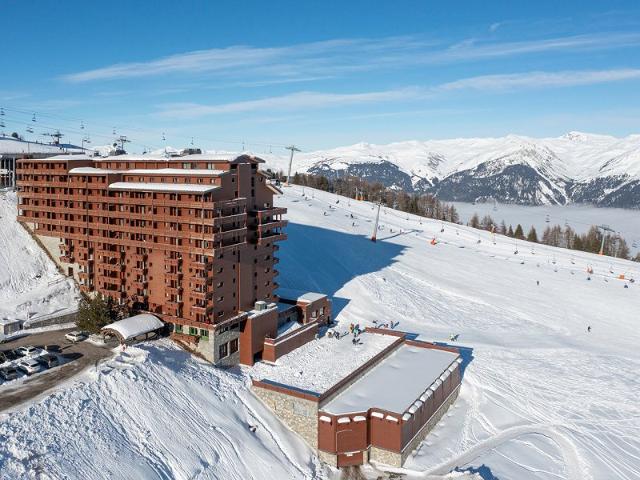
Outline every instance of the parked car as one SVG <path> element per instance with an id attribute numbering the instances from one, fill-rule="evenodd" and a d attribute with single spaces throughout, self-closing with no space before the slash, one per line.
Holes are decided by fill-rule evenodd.
<path id="1" fill-rule="evenodd" d="M 57 367 L 59 364 L 58 356 L 47 353 L 36 358 L 37 361 L 42 365 L 47 368 Z"/>
<path id="2" fill-rule="evenodd" d="M 17 368 L 29 375 L 43 371 L 43 367 L 36 359 L 32 358 L 24 358 L 17 363 Z"/>
<path id="3" fill-rule="evenodd" d="M 85 340 L 88 336 L 86 332 L 80 331 L 73 331 L 66 334 L 65 337 L 67 340 L 73 343 L 79 342 Z"/>
<path id="4" fill-rule="evenodd" d="M 48 352 L 50 352 L 61 353 L 61 349 L 59 345 L 55 345 L 51 344 L 49 345 L 45 345 L 44 349 Z"/>
<path id="5" fill-rule="evenodd" d="M 0 377 L 1 377 L 6 381 L 16 379 L 18 376 L 18 372 L 16 368 L 12 366 L 8 366 L 6 367 L 0 368 Z"/>
<path id="6" fill-rule="evenodd" d="M 19 355 L 23 357 L 27 356 L 31 356 L 38 352 L 40 350 L 33 346 L 21 346 L 16 349 L 16 350 L 18 354 Z"/>
<path id="7" fill-rule="evenodd" d="M 17 349 L 13 349 L 11 350 L 7 350 L 2 352 L 6 358 L 6 359 L 10 361 L 19 358 L 19 356 L 17 352 Z"/>
<path id="8" fill-rule="evenodd" d="M 0 352 L 0 364 L 2 364 L 8 361 L 9 360 L 5 354 L 4 352 Z"/>

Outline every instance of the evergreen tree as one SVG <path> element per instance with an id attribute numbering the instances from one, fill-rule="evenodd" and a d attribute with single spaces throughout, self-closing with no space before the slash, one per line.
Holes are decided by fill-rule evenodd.
<path id="1" fill-rule="evenodd" d="M 531 226 L 531 227 L 527 235 L 527 239 L 528 241 L 537 243 L 538 242 L 538 238 L 536 230 L 534 226 Z"/>
<path id="2" fill-rule="evenodd" d="M 517 224 L 515 231 L 513 234 L 514 237 L 520 239 L 525 239 L 524 234 L 522 226 L 519 224 Z"/>
<path id="3" fill-rule="evenodd" d="M 510 224 L 507 231 L 507 236 L 512 237 L 514 236 L 514 232 L 512 227 Z"/>
<path id="4" fill-rule="evenodd" d="M 94 298 L 84 298 L 80 302 L 76 324 L 81 330 L 93 333 L 98 333 L 100 329 L 114 320 L 115 314 L 113 307 L 113 302 L 110 297 L 105 298 L 101 294 L 97 294 Z"/>
<path id="5" fill-rule="evenodd" d="M 473 228 L 480 228 L 480 221 L 479 217 L 477 213 L 474 213 L 470 220 L 468 225 Z"/>

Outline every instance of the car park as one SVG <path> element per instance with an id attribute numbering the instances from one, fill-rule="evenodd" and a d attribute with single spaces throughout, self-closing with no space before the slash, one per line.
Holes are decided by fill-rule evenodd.
<path id="1" fill-rule="evenodd" d="M 40 350 L 33 346 L 29 345 L 25 346 L 21 346 L 16 349 L 18 354 L 23 357 L 28 356 L 26 357 L 31 356 L 39 352 L 39 351 Z"/>
<path id="2" fill-rule="evenodd" d="M 69 342 L 76 343 L 85 340 L 88 336 L 85 332 L 79 331 L 73 331 L 66 334 L 65 337 Z"/>
<path id="3" fill-rule="evenodd" d="M 21 370 L 28 375 L 31 375 L 40 372 L 44 370 L 43 366 L 34 358 L 25 358 L 17 362 L 17 368 Z"/>
<path id="4" fill-rule="evenodd" d="M 18 376 L 18 372 L 16 368 L 12 366 L 8 366 L 6 367 L 0 368 L 0 377 L 1 377 L 6 381 L 16 379 Z"/>
<path id="5" fill-rule="evenodd" d="M 59 360 L 57 356 L 48 353 L 37 357 L 37 361 L 43 366 L 46 368 L 50 368 L 55 367 L 59 365 Z"/>

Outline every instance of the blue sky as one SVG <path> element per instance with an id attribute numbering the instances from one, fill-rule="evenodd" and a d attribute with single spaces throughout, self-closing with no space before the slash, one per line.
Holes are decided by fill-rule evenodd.
<path id="1" fill-rule="evenodd" d="M 94 145 L 111 143 L 114 130 L 132 139 L 131 151 L 170 145 L 180 148 L 191 143 L 206 148 L 238 150 L 242 145 L 255 151 L 281 152 L 283 145 L 295 143 L 307 151 L 365 141 L 375 143 L 417 139 L 505 135 L 558 136 L 572 129 L 619 136 L 640 132 L 640 6 L 639 2 L 503 1 L 484 2 L 354 1 L 154 1 L 4 1 L 2 7 L 2 55 L 0 59 L 0 104 L 5 110 L 5 132 L 16 131 L 29 137 L 59 128 L 74 143 L 88 133 Z M 27 124 L 36 129 L 32 135 L 25 131 Z"/>

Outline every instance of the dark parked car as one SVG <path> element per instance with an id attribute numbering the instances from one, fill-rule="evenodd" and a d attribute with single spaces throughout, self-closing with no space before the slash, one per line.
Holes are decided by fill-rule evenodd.
<path id="1" fill-rule="evenodd" d="M 61 347 L 58 345 L 45 345 L 44 349 L 48 352 L 52 352 L 59 353 L 61 352 Z"/>
<path id="2" fill-rule="evenodd" d="M 10 366 L 6 367 L 0 368 L 0 377 L 2 377 L 5 381 L 10 380 L 16 379 L 18 376 L 18 372 L 16 368 L 12 366 Z"/>
<path id="3" fill-rule="evenodd" d="M 6 350 L 1 352 L 7 360 L 14 360 L 18 358 L 19 357 L 16 352 L 15 350 Z"/>
<path id="4" fill-rule="evenodd" d="M 46 367 L 46 368 L 50 368 L 55 367 L 59 365 L 59 361 L 57 357 L 57 356 L 50 354 L 45 354 L 38 357 L 37 356 L 37 361 L 42 365 Z"/>

